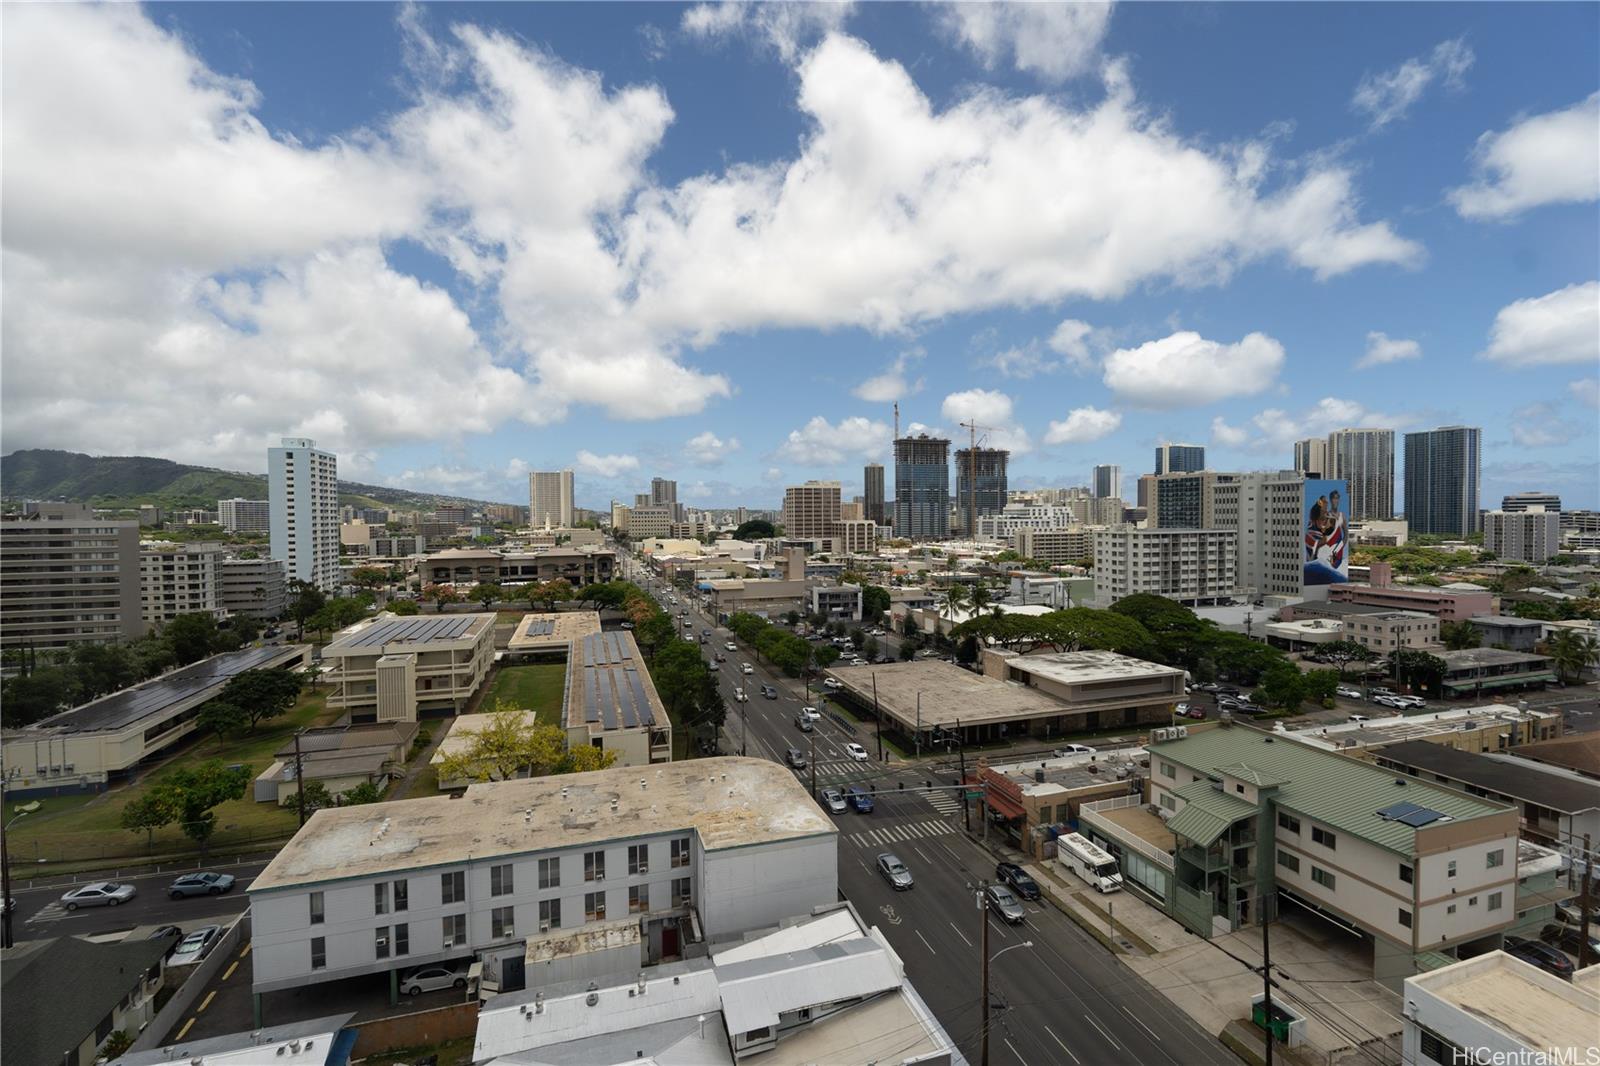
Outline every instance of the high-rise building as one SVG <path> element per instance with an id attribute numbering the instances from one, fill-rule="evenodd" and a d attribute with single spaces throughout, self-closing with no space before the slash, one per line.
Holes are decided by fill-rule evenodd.
<path id="1" fill-rule="evenodd" d="M 1212 527 L 1210 486 L 1215 482 L 1218 475 L 1211 472 L 1198 471 L 1141 477 L 1142 487 L 1146 488 L 1150 528 L 1174 528 L 1203 529 Z"/>
<path id="2" fill-rule="evenodd" d="M 913 539 L 943 539 L 949 536 L 950 493 L 949 488 L 949 440 L 922 435 L 901 438 L 894 441 L 895 463 L 894 529 L 895 536 Z"/>
<path id="3" fill-rule="evenodd" d="M 140 544 L 140 575 L 142 614 L 146 624 L 159 625 L 184 614 L 203 613 L 219 619 L 224 612 L 220 601 L 219 568 L 222 558 L 222 545 L 214 543 L 175 543 L 151 541 Z"/>
<path id="4" fill-rule="evenodd" d="M 1314 437 L 1294 442 L 1293 468 L 1309 478 L 1322 478 L 1330 475 L 1331 469 L 1328 457 L 1328 440 L 1320 437 Z"/>
<path id="5" fill-rule="evenodd" d="M 236 499 L 219 500 L 217 509 L 218 523 L 224 531 L 232 533 L 270 533 L 270 506 L 267 500 Z"/>
<path id="6" fill-rule="evenodd" d="M 800 485 L 786 487 L 783 512 L 784 536 L 794 539 L 817 539 L 835 536 L 840 519 L 841 483 L 836 481 L 813 481 Z"/>
<path id="7" fill-rule="evenodd" d="M 1477 427 L 1453 426 L 1405 434 L 1405 512 L 1410 534 L 1435 534 L 1463 536 L 1474 531 L 1477 523 L 1481 473 L 1481 429 Z"/>
<path id="8" fill-rule="evenodd" d="M 881 525 L 887 523 L 887 516 L 885 508 L 885 472 L 882 464 L 872 463 L 864 465 L 865 517 Z"/>
<path id="9" fill-rule="evenodd" d="M 1349 490 L 1348 513 L 1352 521 L 1387 520 L 1394 516 L 1394 431 L 1388 429 L 1346 428 L 1328 434 L 1325 459 L 1331 468 L 1320 471 L 1324 477 L 1347 481 Z"/>
<path id="10" fill-rule="evenodd" d="M 979 447 L 975 449 L 960 449 L 955 452 L 957 489 L 955 503 L 958 513 L 963 516 L 963 532 L 970 537 L 974 533 L 977 516 L 1000 512 L 1007 504 L 1007 467 L 1009 451 Z"/>
<path id="11" fill-rule="evenodd" d="M 675 480 L 653 478 L 651 483 L 650 504 L 657 507 L 667 507 L 673 512 L 674 521 L 681 522 L 684 516 L 683 508 L 677 498 L 677 484 Z"/>
<path id="12" fill-rule="evenodd" d="M 141 613 L 139 521 L 98 519 L 87 506 L 65 503 L 28 504 L 20 514 L 6 515 L 0 522 L 0 647 L 52 651 L 77 643 L 109 644 L 134 639 L 147 632 Z"/>
<path id="13" fill-rule="evenodd" d="M 1189 444 L 1167 443 L 1156 447 L 1154 474 L 1159 475 L 1173 473 L 1199 471 L 1205 469 L 1205 446 Z"/>
<path id="14" fill-rule="evenodd" d="M 1120 499 L 1122 495 L 1121 482 L 1121 470 L 1120 465 L 1096 465 L 1093 470 L 1093 493 L 1096 498 L 1115 498 Z"/>
<path id="15" fill-rule="evenodd" d="M 1188 605 L 1209 605 L 1230 600 L 1239 590 L 1237 533 L 1232 530 L 1169 529 L 1136 529 L 1128 526 L 1096 531 L 1093 535 L 1095 605 L 1104 608 L 1127 596 L 1144 593 L 1159 595 Z"/>
<path id="16" fill-rule="evenodd" d="M 1236 578 L 1239 589 L 1254 595 L 1299 595 L 1303 589 L 1304 557 L 1303 505 L 1304 476 L 1296 471 L 1233 473 L 1206 471 L 1146 478 L 1150 486 L 1149 529 L 1229 530 L 1236 534 L 1237 559 Z"/>
<path id="17" fill-rule="evenodd" d="M 1484 550 L 1493 553 L 1500 560 L 1543 564 L 1560 551 L 1560 512 L 1533 506 L 1519 511 L 1489 511 L 1483 516 Z"/>
<path id="18" fill-rule="evenodd" d="M 530 525 L 534 528 L 552 527 L 557 528 L 572 528 L 574 521 L 574 471 L 568 470 L 529 473 L 530 506 Z"/>
<path id="19" fill-rule="evenodd" d="M 1501 510 L 1507 512 L 1526 511 L 1538 507 L 1550 512 L 1561 512 L 1561 501 L 1559 495 L 1542 492 L 1523 492 L 1503 496 Z"/>
<path id="20" fill-rule="evenodd" d="M 288 579 L 312 584 L 327 593 L 335 590 L 339 582 L 339 512 L 336 456 L 316 449 L 313 439 L 283 438 L 281 446 L 268 449 L 271 557 L 284 562 Z"/>

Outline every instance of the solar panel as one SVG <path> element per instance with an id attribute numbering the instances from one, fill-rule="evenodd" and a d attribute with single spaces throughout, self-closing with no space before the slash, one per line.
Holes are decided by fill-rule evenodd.
<path id="1" fill-rule="evenodd" d="M 1418 809 L 1401 816 L 1397 820 L 1409 826 L 1416 827 L 1421 827 L 1446 817 L 1441 812 L 1419 807 Z"/>
<path id="2" fill-rule="evenodd" d="M 597 671 L 591 667 L 584 667 L 585 721 L 590 724 L 599 721 L 599 715 L 597 703 L 597 686 L 598 682 Z"/>
<path id="3" fill-rule="evenodd" d="M 1420 805 L 1409 802 L 1401 802 L 1377 811 L 1379 817 L 1392 820 L 1400 819 L 1417 811 L 1424 810 Z"/>
<path id="4" fill-rule="evenodd" d="M 626 683 L 626 677 L 619 676 L 614 671 L 611 676 L 616 688 L 621 723 L 623 727 L 630 728 L 638 727 L 638 714 L 631 690 Z"/>
<path id="5" fill-rule="evenodd" d="M 600 708 L 603 727 L 607 729 L 616 729 L 618 725 L 616 702 L 611 677 L 609 671 L 600 674 L 600 682 L 602 686 Z"/>
<path id="6" fill-rule="evenodd" d="M 642 724 L 655 725 L 655 720 L 653 710 L 645 693 L 639 671 L 631 668 L 627 672 L 627 676 L 639 713 Z"/>

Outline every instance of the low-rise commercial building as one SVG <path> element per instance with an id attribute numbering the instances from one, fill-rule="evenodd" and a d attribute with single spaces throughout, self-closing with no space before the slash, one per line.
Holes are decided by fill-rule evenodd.
<path id="1" fill-rule="evenodd" d="M 1495 1063 L 1584 1062 L 1594 1059 L 1595 1033 L 1600 1032 L 1600 966 L 1589 966 L 1567 982 L 1499 950 L 1407 978 L 1403 990 L 1401 1066 L 1425 1066 L 1475 1062 Z"/>
<path id="2" fill-rule="evenodd" d="M 1545 623 L 1538 620 L 1506 615 L 1478 615 L 1468 620 L 1471 625 L 1480 632 L 1483 646 L 1530 653 L 1543 638 Z"/>
<path id="3" fill-rule="evenodd" d="M 1283 609 L 1282 616 L 1289 621 L 1323 620 L 1340 622 L 1339 639 L 1352 640 L 1383 656 L 1397 649 L 1434 649 L 1439 643 L 1440 617 L 1420 611 L 1393 609 L 1334 600 L 1308 601 L 1291 604 Z"/>
<path id="4" fill-rule="evenodd" d="M 672 725 L 631 632 L 617 631 L 590 634 L 574 642 L 569 656 L 565 696 L 565 723 L 568 747 L 586 745 L 617 753 L 617 765 L 632 767 L 670 762 L 672 755 Z"/>
<path id="5" fill-rule="evenodd" d="M 217 562 L 217 589 L 219 606 L 225 615 L 247 617 L 265 621 L 277 619 L 285 614 L 287 603 L 286 573 L 283 561 L 261 557 L 257 558 L 224 558 Z"/>
<path id="6" fill-rule="evenodd" d="M 0 993 L 6 1004 L 0 1015 L 0 1036 L 7 1062 L 47 1064 L 51 1066 L 90 1066 L 101 1059 L 100 1051 L 115 1030 L 136 1036 L 156 1015 L 156 996 L 163 986 L 164 958 L 175 942 L 170 940 L 131 939 L 101 944 L 73 936 L 25 941 L 0 952 Z"/>
<path id="7" fill-rule="evenodd" d="M 295 802 L 299 792 L 299 781 L 320 782 L 334 800 L 364 783 L 385 789 L 392 774 L 402 773 L 419 728 L 414 722 L 387 722 L 306 729 L 278 749 L 271 764 L 255 780 L 252 793 L 255 801 L 287 805 Z"/>
<path id="8" fill-rule="evenodd" d="M 1238 535 L 1234 530 L 1169 528 L 1147 529 L 1123 526 L 1095 531 L 1093 548 L 1095 597 L 1098 606 L 1107 607 L 1121 598 L 1142 593 L 1156 594 L 1188 605 L 1211 605 L 1230 601 L 1239 593 L 1238 562 Z"/>
<path id="9" fill-rule="evenodd" d="M 809 589 L 808 613 L 814 615 L 820 614 L 830 621 L 862 621 L 863 590 L 861 586 L 853 584 L 835 585 L 814 585 Z"/>
<path id="10" fill-rule="evenodd" d="M 424 584 L 443 583 L 465 584 L 490 583 L 513 585 L 564 579 L 575 588 L 612 580 L 617 569 L 614 549 L 586 545 L 575 545 L 524 552 L 505 552 L 481 549 L 448 549 L 425 556 L 418 563 L 419 576 Z"/>
<path id="11" fill-rule="evenodd" d="M 1465 621 L 1476 615 L 1492 614 L 1494 610 L 1494 595 L 1486 590 L 1449 589 L 1424 586 L 1394 586 L 1378 583 L 1380 571 L 1387 568 L 1382 564 L 1372 564 L 1374 584 L 1351 583 L 1330 586 L 1329 601 L 1336 603 L 1347 603 L 1424 613 L 1436 616 L 1442 621 Z"/>
<path id="12" fill-rule="evenodd" d="M 158 626 L 183 614 L 202 613 L 219 619 L 225 614 L 220 602 L 219 569 L 223 555 L 221 544 L 153 542 L 141 542 L 140 561 L 141 614 L 148 625 Z"/>
<path id="13" fill-rule="evenodd" d="M 764 579 L 727 578 L 702 582 L 699 587 L 707 592 L 710 605 L 719 616 L 724 617 L 740 612 L 747 612 L 769 617 L 776 617 L 791 610 L 802 611 L 806 608 L 811 583 L 803 577 Z"/>
<path id="14" fill-rule="evenodd" d="M 1358 757 L 1372 758 L 1385 747 L 1407 741 L 1423 741 L 1467 752 L 1501 752 L 1561 736 L 1563 721 L 1560 711 L 1498 704 L 1482 705 L 1292 730 L 1286 734 L 1291 739 Z"/>
<path id="15" fill-rule="evenodd" d="M 1548 657 L 1488 647 L 1455 651 L 1442 651 L 1435 653 L 1446 664 L 1442 684 L 1447 695 L 1472 698 L 1542 688 L 1548 683 L 1556 680 Z"/>
<path id="16" fill-rule="evenodd" d="M 523 616 L 507 643 L 506 652 L 510 658 L 567 658 L 573 644 L 591 635 L 600 633 L 602 628 L 599 613 L 594 611 L 565 611 L 550 613 L 530 613 Z"/>
<path id="17" fill-rule="evenodd" d="M 41 652 L 60 650 L 76 643 L 116 643 L 138 638 L 147 631 L 141 604 L 139 525 L 138 521 L 99 519 L 83 505 L 63 503 L 29 503 L 20 514 L 0 516 L 0 648 L 26 647 Z"/>
<path id="18" fill-rule="evenodd" d="M 482 684 L 493 661 L 495 614 L 481 613 L 401 617 L 385 612 L 341 631 L 321 650 L 326 680 L 332 685 L 327 706 L 345 710 L 354 720 L 415 722 L 423 711 L 459 713 Z"/>
<path id="19" fill-rule="evenodd" d="M 982 787 L 989 818 L 1009 841 L 1037 860 L 1052 857 L 1055 838 L 1077 822 L 1082 804 L 1102 799 L 1138 793 L 1138 768 L 1132 752 L 1126 755 L 1073 754 L 991 766 L 987 757 L 979 757 L 974 781 Z"/>
<path id="20" fill-rule="evenodd" d="M 258 998 L 279 989 L 389 972 L 393 991 L 401 968 L 476 956 L 503 987 L 511 987 L 524 962 L 527 938 L 559 929 L 576 930 L 626 918 L 637 924 L 640 952 L 630 973 L 703 942 L 723 940 L 837 902 L 837 829 L 788 769 L 766 759 L 720 758 L 474 785 L 461 794 L 319 810 L 251 884 L 253 989 Z"/>

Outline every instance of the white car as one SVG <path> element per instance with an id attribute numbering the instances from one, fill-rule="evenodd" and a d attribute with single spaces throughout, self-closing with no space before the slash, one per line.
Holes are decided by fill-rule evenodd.
<path id="1" fill-rule="evenodd" d="M 743 688 L 734 688 L 734 696 L 735 702 L 748 702 L 748 697 Z"/>
<path id="2" fill-rule="evenodd" d="M 1338 686 L 1336 689 L 1336 694 L 1341 697 L 1352 699 L 1362 699 L 1362 693 L 1360 689 L 1350 686 Z"/>
<path id="3" fill-rule="evenodd" d="M 116 906 L 133 898 L 136 894 L 135 885 L 112 882 L 96 882 L 71 890 L 59 899 L 67 911 L 74 911 L 82 907 L 99 906 Z"/>
<path id="4" fill-rule="evenodd" d="M 737 644 L 733 641 L 727 641 L 725 644 L 725 649 L 729 651 L 737 651 Z"/>
<path id="5" fill-rule="evenodd" d="M 845 751 L 850 758 L 857 761 L 867 761 L 869 756 L 865 748 L 859 744 L 854 742 L 850 742 L 845 745 Z"/>
<path id="6" fill-rule="evenodd" d="M 741 663 L 741 673 L 747 675 L 753 674 L 753 666 L 749 663 Z"/>
<path id="7" fill-rule="evenodd" d="M 467 983 L 465 974 L 447 965 L 432 965 L 414 970 L 400 982 L 400 991 L 405 994 L 415 996 L 423 992 L 450 988 L 465 989 Z"/>
<path id="8" fill-rule="evenodd" d="M 1093 747 L 1086 745 L 1074 743 L 1070 743 L 1061 746 L 1056 753 L 1058 757 L 1062 756 L 1088 754 L 1093 754 L 1097 753 L 1097 749 Z"/>
<path id="9" fill-rule="evenodd" d="M 834 677 L 827 677 L 823 683 L 824 687 L 831 690 L 841 689 L 844 685 Z"/>
<path id="10" fill-rule="evenodd" d="M 1370 717 L 1363 714 L 1349 714 L 1347 721 L 1353 723 L 1358 723 L 1370 721 Z"/>
<path id="11" fill-rule="evenodd" d="M 804 717 L 812 721 L 820 720 L 822 716 L 817 707 L 808 705 L 801 708 L 800 714 Z"/>

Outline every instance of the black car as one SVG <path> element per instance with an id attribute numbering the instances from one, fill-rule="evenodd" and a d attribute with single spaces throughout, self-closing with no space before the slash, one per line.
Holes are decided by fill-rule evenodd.
<path id="1" fill-rule="evenodd" d="M 1010 886 L 1015 893 L 1024 900 L 1040 900 L 1041 892 L 1036 881 L 1017 864 L 1008 862 L 999 862 L 996 867 L 996 877 Z"/>
<path id="2" fill-rule="evenodd" d="M 1504 940 L 1504 950 L 1509 954 L 1546 972 L 1564 979 L 1570 979 L 1574 971 L 1574 964 L 1561 951 L 1540 942 L 1519 937 L 1507 936 Z"/>
<path id="3" fill-rule="evenodd" d="M 1559 948 L 1582 961 L 1581 952 L 1584 942 L 1581 927 L 1556 924 L 1547 924 L 1541 932 L 1540 939 L 1546 943 Z M 1600 936 L 1591 933 L 1588 939 L 1590 962 L 1600 962 Z"/>

